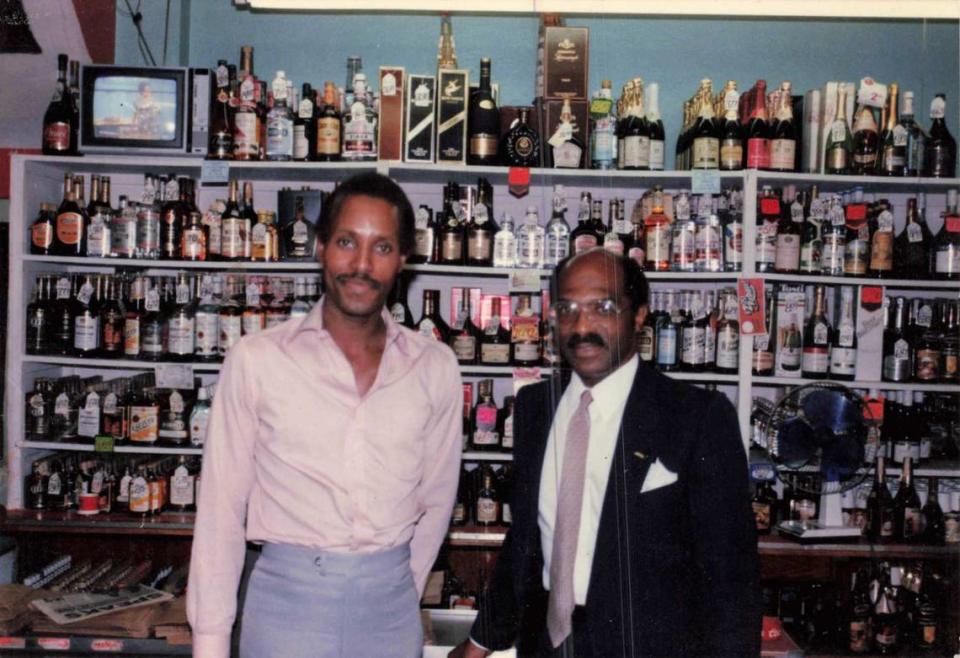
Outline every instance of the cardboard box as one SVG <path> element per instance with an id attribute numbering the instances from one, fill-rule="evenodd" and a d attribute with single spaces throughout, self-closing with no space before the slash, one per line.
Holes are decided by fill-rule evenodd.
<path id="1" fill-rule="evenodd" d="M 589 96 L 588 75 L 588 55 L 589 29 L 584 27 L 545 27 L 544 73 L 544 89 L 543 98 L 548 99 L 561 99 L 566 98 L 586 100 Z"/>
<path id="2" fill-rule="evenodd" d="M 378 128 L 379 160 L 401 161 L 403 153 L 405 69 L 401 67 L 380 66 L 379 71 L 380 109 Z"/>
<path id="3" fill-rule="evenodd" d="M 436 161 L 444 163 L 461 163 L 465 161 L 467 133 L 467 107 L 469 84 L 469 72 L 465 70 L 456 70 L 451 69 L 438 71 L 438 96 L 436 139 L 437 146 Z"/>
<path id="4" fill-rule="evenodd" d="M 775 376 L 801 378 L 802 339 L 806 304 L 806 297 L 803 285 L 781 285 L 778 290 L 776 298 L 775 344 Z"/>
<path id="5" fill-rule="evenodd" d="M 822 90 L 814 89 L 806 92 L 804 97 L 802 117 L 803 132 L 802 149 L 802 161 L 800 171 L 808 173 L 816 173 L 820 171 L 820 161 L 823 157 L 820 151 L 820 141 L 822 117 Z"/>
<path id="6" fill-rule="evenodd" d="M 880 286 L 860 286 L 858 290 L 856 313 L 857 352 L 856 365 L 856 375 L 858 380 L 873 381 L 880 381 L 882 377 L 883 345 L 883 338 L 884 328 L 883 324 L 884 288 Z"/>
<path id="7" fill-rule="evenodd" d="M 436 80 L 435 76 L 421 75 L 412 75 L 408 77 L 406 88 L 406 128 L 404 134 L 404 162 L 435 162 L 435 142 Z"/>
<path id="8" fill-rule="evenodd" d="M 564 102 L 560 100 L 543 100 L 537 102 L 540 118 L 539 123 L 544 129 L 538 131 L 541 136 L 541 146 L 543 166 L 549 168 L 554 166 L 553 157 L 553 150 L 549 141 L 561 123 L 560 118 Z M 581 158 L 580 168 L 586 168 L 587 159 L 589 155 L 589 101 L 583 100 L 571 100 L 570 104 L 574 120 L 573 124 L 574 134 L 581 142 L 584 149 Z"/>

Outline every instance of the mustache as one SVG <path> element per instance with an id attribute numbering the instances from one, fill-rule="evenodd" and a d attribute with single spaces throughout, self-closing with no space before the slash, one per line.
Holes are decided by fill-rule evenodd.
<path id="1" fill-rule="evenodd" d="M 338 283 L 344 284 L 352 280 L 364 282 L 372 288 L 378 291 L 382 287 L 380 283 L 368 275 L 363 273 L 359 273 L 355 274 L 341 274 L 336 276 L 335 278 Z"/>
<path id="2" fill-rule="evenodd" d="M 602 348 L 606 348 L 607 344 L 599 334 L 593 333 L 589 333 L 585 334 L 575 334 L 570 337 L 567 342 L 566 345 L 568 349 L 572 350 L 582 344 L 593 345 Z"/>

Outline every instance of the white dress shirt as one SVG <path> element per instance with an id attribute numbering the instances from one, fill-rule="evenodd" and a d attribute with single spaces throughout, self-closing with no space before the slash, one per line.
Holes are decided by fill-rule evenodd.
<path id="1" fill-rule="evenodd" d="M 584 485 L 576 558 L 574 569 L 574 596 L 576 604 L 585 605 L 589 585 L 600 517 L 615 449 L 619 438 L 623 413 L 638 367 L 638 358 L 635 354 L 631 359 L 591 388 L 592 402 L 589 407 L 590 427 L 586 469 L 586 481 Z M 558 482 L 562 468 L 567 431 L 570 421 L 578 406 L 582 392 L 588 388 L 575 372 L 557 407 L 548 439 L 542 468 L 538 507 L 538 518 L 544 559 L 543 582 L 545 589 L 550 589 L 549 577 L 557 509 Z"/>

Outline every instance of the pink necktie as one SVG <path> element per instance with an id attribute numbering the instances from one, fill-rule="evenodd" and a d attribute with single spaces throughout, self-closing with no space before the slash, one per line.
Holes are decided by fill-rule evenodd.
<path id="1" fill-rule="evenodd" d="M 575 606 L 573 575 L 577 549 L 590 427 L 589 406 L 593 397 L 588 389 L 582 393 L 579 405 L 570 422 L 567 434 L 560 480 L 557 495 L 557 511 L 553 539 L 550 572 L 550 587 L 547 616 L 547 627 L 552 645 L 557 648 L 570 635 L 572 628 L 572 616 Z"/>

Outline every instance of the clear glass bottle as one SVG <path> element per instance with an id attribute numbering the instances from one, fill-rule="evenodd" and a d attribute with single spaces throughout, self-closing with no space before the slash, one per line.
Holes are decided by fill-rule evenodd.
<path id="1" fill-rule="evenodd" d="M 553 268 L 569 255 L 570 243 L 570 229 L 565 217 L 567 208 L 563 185 L 555 185 L 553 191 L 552 210 L 551 217 L 545 228 L 545 267 Z"/>
<path id="2" fill-rule="evenodd" d="M 516 236 L 514 232 L 514 220 L 509 214 L 504 213 L 501 218 L 499 228 L 494 237 L 493 266 L 511 268 L 515 266 L 517 261 L 517 243 Z"/>
<path id="3" fill-rule="evenodd" d="M 290 161 L 293 157 L 293 113 L 288 102 L 288 83 L 284 71 L 278 70 L 272 83 L 273 101 L 273 106 L 269 111 L 267 117 L 267 124 L 266 159 L 273 161 Z"/>
<path id="4" fill-rule="evenodd" d="M 540 226 L 536 207 L 531 205 L 527 209 L 523 224 L 518 231 L 517 240 L 517 267 L 524 268 L 543 268 L 545 252 L 545 233 L 544 228 Z"/>

